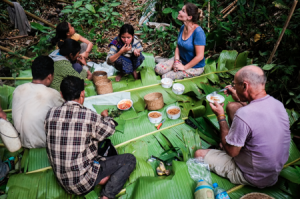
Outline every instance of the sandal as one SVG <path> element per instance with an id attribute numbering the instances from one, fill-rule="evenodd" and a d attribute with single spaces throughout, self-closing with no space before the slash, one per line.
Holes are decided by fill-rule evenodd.
<path id="1" fill-rule="evenodd" d="M 13 171 L 15 166 L 14 163 L 15 158 L 14 157 L 10 157 L 5 161 L 3 162 L 5 163 L 8 165 L 10 172 L 12 169 Z"/>

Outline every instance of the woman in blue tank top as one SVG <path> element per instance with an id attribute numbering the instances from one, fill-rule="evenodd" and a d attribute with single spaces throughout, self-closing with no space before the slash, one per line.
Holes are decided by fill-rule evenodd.
<path id="1" fill-rule="evenodd" d="M 204 52 L 206 43 L 206 38 L 205 34 L 203 30 L 197 23 L 202 15 L 203 14 L 199 15 L 198 9 L 195 5 L 191 3 L 186 3 L 183 7 L 181 11 L 179 11 L 178 19 L 184 23 L 180 29 L 179 33 L 178 38 L 177 46 L 175 50 L 175 57 L 172 58 L 165 62 L 158 63 L 155 68 L 156 73 L 162 75 L 162 78 L 180 79 L 198 76 L 203 73 L 205 64 Z"/>

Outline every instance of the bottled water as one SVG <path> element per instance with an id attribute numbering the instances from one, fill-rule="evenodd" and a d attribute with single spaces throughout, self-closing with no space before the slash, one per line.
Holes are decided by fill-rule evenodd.
<path id="1" fill-rule="evenodd" d="M 213 184 L 215 199 L 230 199 L 229 195 L 227 194 L 226 190 L 223 189 L 217 186 L 219 185 L 216 183 Z"/>

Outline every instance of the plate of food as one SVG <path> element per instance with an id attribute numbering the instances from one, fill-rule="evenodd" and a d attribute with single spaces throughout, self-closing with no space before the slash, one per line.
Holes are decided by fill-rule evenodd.
<path id="1" fill-rule="evenodd" d="M 222 103 L 226 100 L 225 99 L 222 95 L 216 94 L 214 95 L 210 94 L 206 96 L 206 98 L 209 102 L 214 103 L 215 101 L 221 104 Z"/>
<path id="2" fill-rule="evenodd" d="M 178 119 L 180 116 L 181 112 L 180 107 L 176 106 L 171 106 L 169 107 L 168 107 L 166 111 L 167 113 L 168 118 L 173 119 Z"/>
<path id="3" fill-rule="evenodd" d="M 152 124 L 153 123 L 156 124 L 161 122 L 162 118 L 162 113 L 157 111 L 153 111 L 148 113 L 148 118 Z"/>
<path id="4" fill-rule="evenodd" d="M 124 99 L 120 101 L 119 101 L 117 105 L 117 108 L 120 110 L 128 110 L 132 107 L 133 103 L 134 102 L 130 99 Z"/>

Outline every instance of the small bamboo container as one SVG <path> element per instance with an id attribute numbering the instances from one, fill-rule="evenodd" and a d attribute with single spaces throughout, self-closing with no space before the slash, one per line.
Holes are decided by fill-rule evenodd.
<path id="1" fill-rule="evenodd" d="M 98 96 L 99 95 L 104 94 L 111 93 L 113 92 L 112 81 L 109 79 L 105 79 L 107 80 L 103 80 L 99 81 L 95 84 Z"/>
<path id="2" fill-rule="evenodd" d="M 158 92 L 153 92 L 155 93 L 150 93 L 144 96 L 144 100 L 146 104 L 148 110 L 158 110 L 164 107 L 163 95 L 162 94 Z"/>

